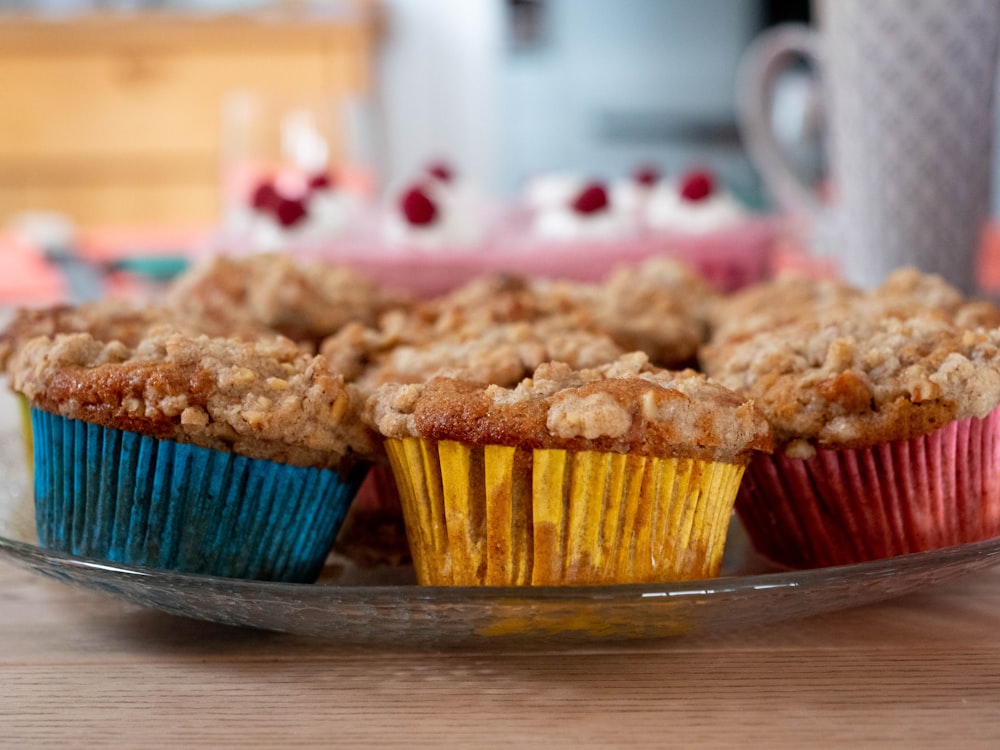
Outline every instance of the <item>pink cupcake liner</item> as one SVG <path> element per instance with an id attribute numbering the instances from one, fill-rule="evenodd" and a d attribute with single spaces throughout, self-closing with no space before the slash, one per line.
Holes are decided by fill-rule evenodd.
<path id="1" fill-rule="evenodd" d="M 956 421 L 926 436 L 852 450 L 820 449 L 812 459 L 798 459 L 780 455 L 754 457 L 748 469 L 735 506 L 757 551 L 778 564 L 796 568 L 821 567 L 855 563 L 962 544 L 1000 536 L 1000 408 L 984 418 Z"/>

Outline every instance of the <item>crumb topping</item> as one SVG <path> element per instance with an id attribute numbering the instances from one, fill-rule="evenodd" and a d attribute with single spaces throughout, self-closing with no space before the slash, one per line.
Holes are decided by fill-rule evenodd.
<path id="1" fill-rule="evenodd" d="M 118 341 L 100 342 L 89 334 L 66 334 L 32 339 L 15 356 L 12 366 L 14 388 L 27 396 L 34 406 L 59 415 L 109 427 L 295 465 L 343 469 L 375 452 L 374 437 L 359 419 L 361 396 L 320 356 L 310 356 L 292 341 L 277 336 L 243 343 L 232 339 L 187 336 L 167 328 L 154 329 L 133 348 Z"/>
<path id="2" fill-rule="evenodd" d="M 303 264 L 284 254 L 259 254 L 242 257 L 214 256 L 177 279 L 167 295 L 174 325 L 214 336 L 242 336 L 249 339 L 259 332 L 277 333 L 299 342 L 317 343 L 353 320 L 373 325 L 380 314 L 390 309 L 407 307 L 411 302 L 404 296 L 390 292 L 373 281 L 345 266 L 335 266 L 321 263 Z"/>
<path id="3" fill-rule="evenodd" d="M 107 341 L 118 340 L 130 345 L 137 343 L 151 326 L 165 323 L 171 315 L 166 308 L 155 306 L 138 306 L 115 300 L 102 300 L 73 306 L 59 305 L 43 308 L 22 308 L 15 311 L 14 316 L 0 335 L 0 369 L 5 369 L 16 351 L 28 341 L 39 336 L 53 336 L 59 333 L 90 332 L 96 340 Z"/>
<path id="4" fill-rule="evenodd" d="M 774 427 L 776 440 L 800 452 L 806 450 L 800 442 L 856 448 L 926 434 L 953 420 L 985 416 L 1000 403 L 1000 329 L 967 329 L 939 314 L 931 311 L 905 318 L 852 316 L 837 321 L 807 320 L 725 344 L 705 358 L 714 379 L 753 400 L 764 410 Z"/>
<path id="5" fill-rule="evenodd" d="M 645 350 L 657 365 L 690 363 L 705 335 L 707 302 L 715 293 L 676 260 L 660 259 L 635 269 L 621 269 L 604 285 L 564 281 L 530 280 L 509 273 L 480 277 L 451 293 L 417 306 L 408 314 L 392 313 L 382 316 L 377 327 L 347 326 L 323 342 L 320 351 L 341 364 L 349 379 L 369 390 L 388 382 L 418 382 L 444 373 L 465 379 L 510 386 L 529 376 L 542 361 L 562 361 L 580 370 L 609 362 L 628 351 Z"/>
<path id="6" fill-rule="evenodd" d="M 939 276 L 923 273 L 913 268 L 902 268 L 892 273 L 880 287 L 868 292 L 837 280 L 815 280 L 792 277 L 783 277 L 755 285 L 729 296 L 715 299 L 710 314 L 712 347 L 731 340 L 739 340 L 763 331 L 772 331 L 788 324 L 796 325 L 804 319 L 831 322 L 854 317 L 869 319 L 888 317 L 905 318 L 921 315 L 936 315 L 964 328 L 1000 326 L 1000 307 L 985 301 L 969 300 Z"/>
<path id="7" fill-rule="evenodd" d="M 509 273 L 488 275 L 476 278 L 447 294 L 421 304 L 416 310 L 415 318 L 424 320 L 424 326 L 419 333 L 426 341 L 442 337 L 469 336 L 479 334 L 498 324 L 538 321 L 550 317 L 578 316 L 582 325 L 590 324 L 588 309 L 598 292 L 594 285 L 567 281 L 536 280 Z M 420 340 L 411 334 L 410 341 Z"/>
<path id="8" fill-rule="evenodd" d="M 771 436 L 767 422 L 754 405 L 692 370 L 673 372 L 651 366 L 646 355 L 636 352 L 595 368 L 576 370 L 564 363 L 550 362 L 537 367 L 534 375 L 509 388 L 442 376 L 422 383 L 382 385 L 367 401 L 363 417 L 386 437 L 416 436 L 434 440 L 455 440 L 470 444 L 492 444 L 619 452 L 664 457 L 685 457 L 745 464 L 753 450 L 770 450 Z"/>
<path id="9" fill-rule="evenodd" d="M 846 310 L 863 295 L 861 290 L 838 281 L 809 279 L 790 276 L 784 276 L 756 284 L 726 296 L 715 297 L 712 301 L 708 316 L 711 329 L 710 342 L 714 345 L 732 340 L 740 340 L 761 331 L 773 330 L 786 324 L 817 316 L 828 315 L 834 316 Z"/>
<path id="10" fill-rule="evenodd" d="M 711 306 L 719 295 L 709 284 L 680 261 L 665 257 L 651 259 L 638 266 L 624 266 L 616 269 L 601 287 L 593 308 L 595 320 L 626 350 L 640 350 L 646 352 L 655 365 L 670 368 L 693 363 L 699 346 L 706 340 Z"/>
<path id="11" fill-rule="evenodd" d="M 530 375 L 542 363 L 552 360 L 566 361 L 575 367 L 590 367 L 616 359 L 624 352 L 606 335 L 577 327 L 575 318 L 550 317 L 533 323 L 519 322 L 496 325 L 472 337 L 455 336 L 442 338 L 419 345 L 399 345 L 388 350 L 376 360 L 359 382 L 362 389 L 369 390 L 388 382 L 419 382 L 446 373 L 452 376 L 474 381 L 509 386 Z"/>

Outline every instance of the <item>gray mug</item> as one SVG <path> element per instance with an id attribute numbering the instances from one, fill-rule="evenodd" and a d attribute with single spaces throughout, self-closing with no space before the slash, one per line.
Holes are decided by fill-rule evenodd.
<path id="1" fill-rule="evenodd" d="M 737 100 L 741 131 L 749 156 L 783 211 L 810 220 L 813 249 L 832 258 L 847 281 L 871 289 L 896 268 L 909 265 L 940 275 L 967 293 L 976 291 L 976 270 L 983 226 L 989 216 L 997 52 L 1000 35 L 1000 0 L 830 0 L 816 4 L 818 29 L 792 23 L 765 32 L 753 42 L 742 60 Z M 811 61 L 819 77 L 831 192 L 827 201 L 801 180 L 775 135 L 770 111 L 776 83 L 792 61 L 801 57 Z"/>

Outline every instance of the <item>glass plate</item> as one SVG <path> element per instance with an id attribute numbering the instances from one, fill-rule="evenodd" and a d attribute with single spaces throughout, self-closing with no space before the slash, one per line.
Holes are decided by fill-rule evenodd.
<path id="1" fill-rule="evenodd" d="M 135 568 L 52 552 L 30 544 L 0 537 L 0 555 L 19 565 L 62 582 L 91 589 L 169 613 L 226 624 L 331 638 L 350 643 L 396 647 L 534 645 L 555 646 L 606 641 L 644 640 L 751 627 L 843 609 L 891 598 L 1000 563 L 1000 538 L 950 548 L 854 565 L 805 571 L 728 575 L 714 579 L 681 583 L 583 587 L 504 588 L 430 587 L 394 583 L 350 584 L 329 578 L 315 584 L 267 583 Z"/>
<path id="2" fill-rule="evenodd" d="M 413 584 L 411 568 L 360 569 L 334 558 L 317 584 L 268 583 L 152 570 L 81 558 L 40 548 L 33 543 L 33 520 L 23 443 L 8 401 L 0 400 L 0 441 L 0 558 L 53 579 L 173 614 L 220 623 L 337 639 L 342 642 L 387 647 L 493 647 L 502 645 L 556 647 L 574 644 L 654 639 L 753 627 L 834 611 L 889 599 L 1000 563 L 1000 538 L 951 548 L 849 566 L 803 571 L 774 571 L 754 555 L 739 524 L 734 523 L 727 545 L 722 578 L 680 583 L 609 586 L 516 588 L 422 587 Z"/>

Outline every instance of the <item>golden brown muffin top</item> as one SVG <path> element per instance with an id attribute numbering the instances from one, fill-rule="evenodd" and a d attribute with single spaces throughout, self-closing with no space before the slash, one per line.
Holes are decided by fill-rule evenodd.
<path id="1" fill-rule="evenodd" d="M 757 404 L 773 423 L 776 441 L 792 455 L 809 456 L 816 445 L 855 448 L 928 434 L 953 420 L 985 416 L 1000 403 L 1000 329 L 967 329 L 934 310 L 904 318 L 855 315 L 835 320 L 808 319 L 721 345 L 705 357 L 711 376 Z"/>
<path id="2" fill-rule="evenodd" d="M 386 437 L 399 438 L 414 436 L 434 440 L 452 440 L 475 445 L 497 444 L 534 448 L 607 451 L 665 457 L 683 457 L 745 464 L 753 450 L 771 450 L 771 431 L 762 414 L 750 403 L 693 371 L 671 372 L 650 366 L 644 353 L 628 353 L 612 363 L 585 370 L 575 370 L 563 363 L 545 363 L 513 389 L 461 379 L 440 377 L 420 384 L 385 384 L 367 401 L 364 418 Z"/>
<path id="3" fill-rule="evenodd" d="M 241 257 L 213 256 L 198 264 L 175 281 L 168 294 L 168 304 L 172 310 L 172 320 L 180 328 L 218 336 L 251 338 L 255 332 L 270 331 L 300 342 L 316 344 L 351 321 L 373 324 L 381 313 L 391 309 L 408 307 L 409 298 L 385 289 L 375 282 L 347 267 L 316 263 L 299 263 L 287 255 L 266 253 Z"/>
<path id="4" fill-rule="evenodd" d="M 14 388 L 28 397 L 33 406 L 52 413 L 113 428 L 294 465 L 344 469 L 375 450 L 374 436 L 360 421 L 361 396 L 320 356 L 309 356 L 291 341 L 277 336 L 250 343 L 204 336 L 192 338 L 168 329 L 155 329 L 133 349 L 120 342 L 102 343 L 88 334 L 66 334 L 32 339 L 16 354 L 11 366 Z"/>
<path id="5" fill-rule="evenodd" d="M 376 328 L 352 323 L 323 341 L 319 350 L 340 368 L 348 379 L 369 391 L 386 382 L 419 382 L 443 373 L 460 374 L 466 379 L 511 386 L 528 375 L 541 363 L 555 358 L 583 368 L 616 359 L 623 351 L 594 321 L 585 304 L 597 289 L 573 282 L 532 281 L 510 273 L 482 276 L 442 297 L 422 303 L 407 313 L 393 311 L 382 316 Z"/>
<path id="6" fill-rule="evenodd" d="M 761 331 L 772 330 L 789 323 L 826 314 L 836 316 L 839 312 L 850 308 L 851 304 L 862 296 L 862 290 L 836 280 L 819 280 L 790 276 L 781 277 L 754 284 L 731 294 L 714 298 L 709 315 L 711 331 L 711 341 L 714 345 L 730 340 L 743 338 Z"/>
<path id="7" fill-rule="evenodd" d="M 575 317 L 580 328 L 601 331 L 613 338 L 623 351 L 644 350 L 657 365 L 672 366 L 693 361 L 698 345 L 705 340 L 709 304 L 717 295 L 710 285 L 681 262 L 665 257 L 651 259 L 638 266 L 623 266 L 616 269 L 604 283 L 596 284 L 564 280 L 530 279 L 510 274 L 493 275 L 475 279 L 451 293 L 422 306 L 419 314 L 430 322 L 429 338 L 480 333 L 498 324 L 538 321 L 553 317 L 565 320 Z"/>
<path id="8" fill-rule="evenodd" d="M 711 285 L 680 261 L 666 257 L 656 257 L 636 266 L 618 267 L 599 288 L 591 309 L 597 324 L 611 335 L 624 350 L 644 350 L 655 365 L 669 368 L 690 364 L 694 361 L 697 350 L 707 337 L 709 314 L 718 295 Z"/>
<path id="9" fill-rule="evenodd" d="M 643 349 L 658 363 L 690 363 L 705 335 L 705 309 L 714 292 L 677 261 L 661 259 L 637 268 L 621 269 L 604 285 L 566 281 L 532 280 L 508 273 L 479 277 L 451 293 L 417 306 L 411 314 L 391 313 L 382 317 L 377 328 L 348 325 L 322 343 L 321 352 L 340 365 L 348 377 L 370 388 L 389 382 L 420 382 L 445 372 L 471 380 L 509 386 L 530 375 L 544 361 L 562 361 L 579 370 L 610 362 L 627 351 Z"/>
<path id="10" fill-rule="evenodd" d="M 606 335 L 577 327 L 575 318 L 550 317 L 530 323 L 525 322 L 498 324 L 474 336 L 451 336 L 418 345 L 398 345 L 375 358 L 357 382 L 366 393 L 385 383 L 393 382 L 406 383 L 420 382 L 444 374 L 482 383 L 511 386 L 532 374 L 540 364 L 553 360 L 564 361 L 577 368 L 591 367 L 615 360 L 624 352 Z"/>
<path id="11" fill-rule="evenodd" d="M 58 305 L 42 308 L 22 308 L 15 311 L 13 317 L 0 335 L 0 369 L 5 369 L 14 353 L 30 339 L 40 336 L 53 336 L 59 333 L 88 332 L 96 339 L 102 341 L 118 340 L 134 346 L 152 326 L 165 323 L 169 318 L 170 312 L 166 308 L 155 306 L 138 306 L 115 300 L 101 300 L 76 306 Z"/>
<path id="12" fill-rule="evenodd" d="M 719 298 L 714 303 L 711 314 L 712 329 L 711 344 L 717 346 L 729 340 L 738 340 L 762 331 L 773 331 L 787 324 L 795 325 L 804 320 L 832 322 L 848 317 L 871 319 L 886 317 L 903 318 L 932 313 L 965 328 L 1000 326 L 1000 308 L 990 302 L 967 299 L 940 276 L 924 273 L 914 268 L 901 268 L 891 274 L 879 288 L 866 292 L 839 280 L 815 280 L 792 277 L 783 277 L 754 285 L 727 297 Z"/>
<path id="13" fill-rule="evenodd" d="M 426 326 L 419 334 L 407 336 L 410 343 L 456 336 L 473 336 L 500 324 L 535 321 L 549 317 L 580 316 L 584 325 L 589 315 L 588 309 L 597 287 L 582 283 L 529 278 L 509 273 L 497 273 L 475 278 L 451 292 L 418 305 L 414 317 L 423 321 Z"/>

